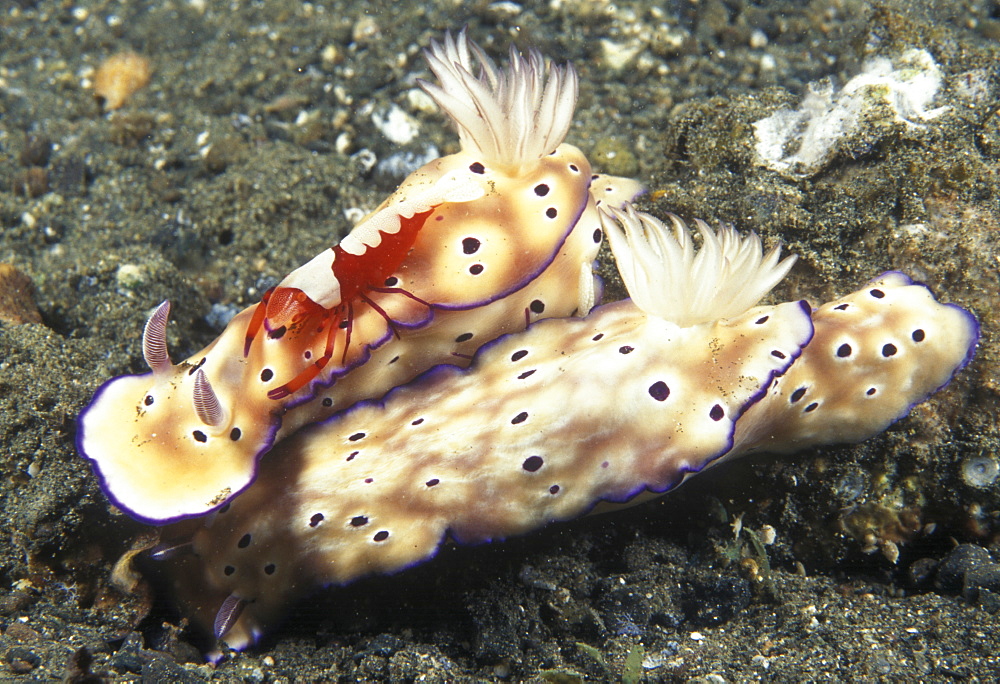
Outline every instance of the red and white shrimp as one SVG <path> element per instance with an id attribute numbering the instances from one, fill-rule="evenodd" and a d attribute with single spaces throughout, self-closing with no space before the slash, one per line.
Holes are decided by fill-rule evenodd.
<path id="1" fill-rule="evenodd" d="M 400 266 L 412 248 L 420 231 L 435 207 L 447 202 L 467 202 L 483 197 L 485 189 L 468 176 L 451 173 L 441 178 L 425 193 L 412 200 L 404 199 L 387 205 L 360 224 L 338 244 L 319 254 L 264 294 L 247 328 L 244 345 L 244 357 L 248 356 L 254 340 L 263 326 L 271 339 L 304 337 L 303 343 L 325 333 L 326 341 L 323 354 L 285 384 L 268 391 L 268 398 L 281 399 L 301 389 L 318 376 L 332 358 L 338 335 L 343 333 L 341 364 L 346 360 L 351 340 L 356 302 L 364 302 L 382 316 L 392 329 L 392 317 L 370 297 L 370 293 L 401 294 L 429 308 L 429 303 L 403 288 L 386 285 L 389 278 Z"/>

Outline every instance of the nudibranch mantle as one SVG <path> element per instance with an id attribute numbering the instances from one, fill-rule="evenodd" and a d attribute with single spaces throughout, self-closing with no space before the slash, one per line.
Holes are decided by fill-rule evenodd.
<path id="1" fill-rule="evenodd" d="M 259 458 L 276 442 L 303 425 L 320 420 L 360 400 L 377 397 L 440 362 L 466 364 L 479 345 L 542 318 L 586 313 L 597 299 L 592 264 L 603 237 L 597 206 L 616 206 L 642 190 L 634 181 L 595 176 L 581 150 L 561 142 L 570 124 L 577 93 L 577 77 L 572 67 L 546 67 L 537 52 L 524 57 L 512 52 L 511 64 L 501 70 L 461 34 L 433 45 L 427 57 L 441 84 L 425 86 L 460 130 L 464 149 L 420 168 L 338 244 L 291 274 L 260 303 L 237 314 L 217 340 L 185 361 L 172 365 L 165 344 L 168 307 L 162 305 L 151 317 L 144 336 L 144 352 L 152 374 L 118 377 L 104 384 L 81 416 L 77 439 L 78 451 L 90 460 L 109 499 L 132 516 L 153 525 L 204 514 L 222 505 L 253 482 Z M 374 256 L 398 260 L 390 271 Z M 473 53 L 479 58 L 480 74 L 473 76 Z M 353 298 L 344 295 L 352 282 Z"/>

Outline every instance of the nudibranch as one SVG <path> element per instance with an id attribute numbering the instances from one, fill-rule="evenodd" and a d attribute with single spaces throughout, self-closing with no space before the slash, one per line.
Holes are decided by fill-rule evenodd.
<path id="1" fill-rule="evenodd" d="M 441 365 L 377 401 L 362 402 L 283 441 L 263 462 L 258 482 L 191 532 L 196 520 L 164 530 L 168 546 L 188 553 L 161 553 L 178 596 L 196 621 L 234 649 L 248 646 L 281 617 L 291 602 L 318 586 L 343 585 L 371 573 L 391 573 L 430 559 L 447 537 L 463 544 L 495 541 L 601 508 L 664 493 L 709 466 L 755 449 L 782 451 L 816 443 L 860 440 L 879 432 L 942 385 L 969 360 L 979 335 L 975 317 L 959 307 L 937 303 L 927 289 L 898 274 L 887 274 L 856 293 L 813 311 L 805 302 L 754 306 L 787 272 L 793 258 L 780 261 L 776 247 L 765 255 L 756 236 L 740 237 L 729 227 L 716 232 L 698 222 L 704 246 L 696 253 L 686 227 L 674 217 L 669 228 L 653 217 L 630 210 L 605 215 L 604 226 L 632 299 L 601 306 L 583 318 L 546 319 L 482 347 L 469 368 Z"/>
<path id="2" fill-rule="evenodd" d="M 421 83 L 459 130 L 462 151 L 428 163 L 405 180 L 398 189 L 336 245 L 289 274 L 256 305 L 236 315 L 219 338 L 184 362 L 172 363 L 165 344 L 169 304 L 164 302 L 150 317 L 143 334 L 143 353 L 152 373 L 118 377 L 104 384 L 81 416 L 77 440 L 79 452 L 90 460 L 105 492 L 116 505 L 140 521 L 159 524 L 212 512 L 253 482 L 259 458 L 276 442 L 305 424 L 320 420 L 362 399 L 378 397 L 438 363 L 465 365 L 480 345 L 541 318 L 587 313 L 596 300 L 592 265 L 603 236 L 597 205 L 617 206 L 642 190 L 634 181 L 594 175 L 582 151 L 563 142 L 571 122 L 579 85 L 573 66 L 552 67 L 534 50 L 525 57 L 512 48 L 509 65 L 501 69 L 463 34 L 432 45 L 425 55 L 439 84 Z"/>

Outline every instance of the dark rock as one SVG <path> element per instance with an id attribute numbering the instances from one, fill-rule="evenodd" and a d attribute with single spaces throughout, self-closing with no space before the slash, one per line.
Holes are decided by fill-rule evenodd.
<path id="1" fill-rule="evenodd" d="M 987 590 L 995 595 L 1000 593 L 1000 564 L 992 563 L 982 564 L 970 568 L 965 574 L 965 580 L 962 589 L 962 595 L 968 602 L 975 602 L 979 600 L 981 591 Z"/>
<path id="2" fill-rule="evenodd" d="M 362 655 L 375 655 L 385 657 L 390 657 L 407 645 L 405 641 L 391 634 L 381 634 L 371 640 Z"/>
<path id="3" fill-rule="evenodd" d="M 987 550 L 979 546 L 970 544 L 961 544 L 954 549 L 941 561 L 934 584 L 937 589 L 945 591 L 956 592 L 962 591 L 969 571 L 980 566 L 988 566 L 993 564 L 992 558 Z"/>
<path id="4" fill-rule="evenodd" d="M 532 606 L 526 612 L 525 608 L 531 606 L 523 601 L 523 594 L 510 586 L 498 584 L 482 591 L 469 593 L 467 607 L 477 630 L 475 649 L 478 658 L 489 661 L 498 661 L 515 658 L 532 639 L 540 621 L 536 606 Z"/>
<path id="5" fill-rule="evenodd" d="M 935 571 L 938 569 L 939 561 L 933 558 L 920 558 L 911 563 L 907 570 L 906 574 L 907 584 L 913 588 L 929 588 L 934 578 Z"/>
<path id="6" fill-rule="evenodd" d="M 69 684 L 102 684 L 110 680 L 110 674 L 103 671 L 91 672 L 90 668 L 93 662 L 93 656 L 87 648 L 80 648 L 69 656 L 63 681 Z"/>
<path id="7" fill-rule="evenodd" d="M 720 575 L 722 576 L 698 576 L 685 583 L 683 589 L 682 607 L 687 618 L 696 625 L 703 626 L 719 625 L 727 622 L 749 605 L 752 598 L 752 591 L 748 581 L 740 577 Z"/>
<path id="8" fill-rule="evenodd" d="M 157 655 L 146 660 L 142 668 L 141 675 L 143 682 L 171 682 L 177 684 L 197 684 L 204 681 L 202 677 L 187 670 L 167 657 L 161 655 Z"/>
<path id="9" fill-rule="evenodd" d="M 652 615 L 652 605 L 645 592 L 638 590 L 633 586 L 619 584 L 612 578 L 616 585 L 599 599 L 597 608 L 608 629 L 616 636 L 641 636 L 649 623 Z"/>
<path id="10" fill-rule="evenodd" d="M 20 647 L 16 647 L 9 650 L 4 658 L 12 671 L 16 674 L 25 674 L 33 670 L 40 664 L 41 660 L 36 654 L 27 648 Z"/>

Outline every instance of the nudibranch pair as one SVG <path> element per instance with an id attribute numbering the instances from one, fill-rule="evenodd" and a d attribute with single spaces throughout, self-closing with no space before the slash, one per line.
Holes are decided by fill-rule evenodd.
<path id="1" fill-rule="evenodd" d="M 598 307 L 584 318 L 548 319 L 483 346 L 468 369 L 443 364 L 379 400 L 364 401 L 279 443 L 263 461 L 258 482 L 192 531 L 191 522 L 164 532 L 188 553 L 166 560 L 175 590 L 197 622 L 236 649 L 248 646 L 279 619 L 294 600 L 320 586 L 343 585 L 371 573 L 391 573 L 430 559 L 448 538 L 467 544 L 498 540 L 614 504 L 630 503 L 669 491 L 689 476 L 721 462 L 752 451 L 790 451 L 811 445 L 862 440 L 883 430 L 947 382 L 970 359 L 978 339 L 977 320 L 963 308 L 936 302 L 927 288 L 896 272 L 885 273 L 857 292 L 814 310 L 804 301 L 754 307 L 785 274 L 794 259 L 778 260 L 777 247 L 765 255 L 755 235 L 741 238 L 729 227 L 716 232 L 699 222 L 704 245 L 696 255 L 684 224 L 672 216 L 670 228 L 645 213 L 608 210 L 603 225 L 632 298 Z"/>
<path id="2" fill-rule="evenodd" d="M 581 151 L 564 143 L 578 87 L 572 67 L 546 68 L 539 54 L 517 55 L 501 70 L 462 35 L 432 46 L 427 59 L 440 84 L 421 84 L 458 126 L 463 150 L 419 169 L 340 243 L 289 275 L 257 305 L 241 312 L 209 347 L 178 365 L 171 364 L 165 343 L 168 306 L 158 308 L 146 326 L 143 349 L 153 374 L 116 378 L 103 386 L 81 418 L 78 442 L 111 499 L 138 520 L 169 523 L 157 553 L 188 613 L 233 648 L 244 648 L 280 619 L 290 603 L 318 586 L 343 585 L 369 574 L 394 572 L 431 558 L 448 538 L 465 544 L 497 540 L 606 507 L 661 494 L 708 467 L 750 451 L 791 451 L 816 444 L 862 440 L 884 429 L 945 383 L 970 360 L 980 333 L 974 316 L 959 307 L 936 302 L 927 289 L 899 273 L 888 272 L 855 293 L 815 309 L 804 302 L 757 306 L 795 261 L 763 248 L 758 238 L 697 223 L 702 245 L 696 252 L 689 228 L 672 216 L 668 225 L 630 207 L 635 182 L 595 177 Z M 597 307 L 592 262 L 606 234 L 631 299 Z"/>
<path id="3" fill-rule="evenodd" d="M 512 49 L 509 66 L 501 69 L 463 34 L 432 45 L 426 56 L 439 84 L 421 84 L 460 130 L 461 151 L 421 167 L 334 247 L 327 249 L 269 290 L 260 303 L 239 313 L 212 344 L 180 364 L 172 364 L 165 344 L 169 304 L 164 302 L 150 317 L 143 335 L 143 352 L 152 374 L 118 377 L 103 385 L 81 416 L 77 449 L 91 462 L 109 499 L 133 517 L 154 525 L 205 514 L 220 507 L 252 483 L 260 457 L 277 441 L 362 399 L 376 398 L 439 363 L 466 364 L 479 345 L 545 317 L 587 313 L 595 302 L 597 285 L 591 268 L 603 238 L 597 205 L 619 205 L 642 191 L 636 181 L 595 175 L 583 153 L 563 141 L 570 125 L 579 86 L 572 66 L 548 67 L 536 51 L 524 58 Z"/>

